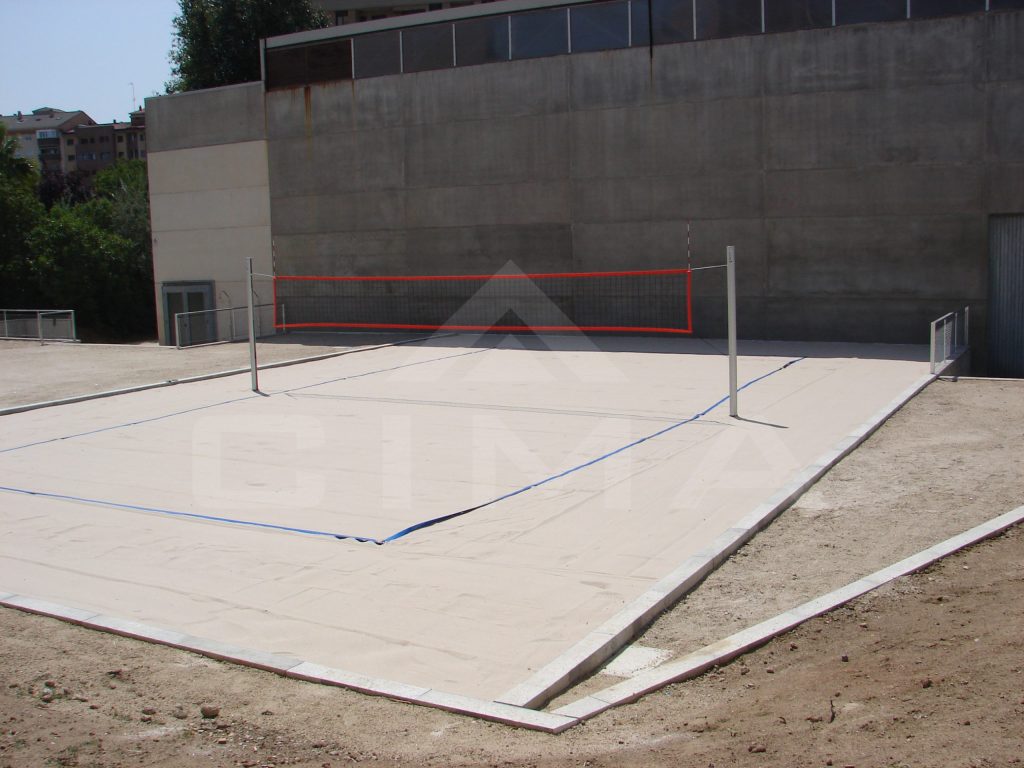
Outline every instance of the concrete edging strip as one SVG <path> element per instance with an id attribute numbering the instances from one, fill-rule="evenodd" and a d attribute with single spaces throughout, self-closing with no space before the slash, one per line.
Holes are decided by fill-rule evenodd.
<path id="1" fill-rule="evenodd" d="M 287 656 L 249 649 L 144 624 L 131 620 L 109 616 L 57 604 L 48 601 L 0 591 L 0 605 L 30 613 L 51 617 L 91 629 L 167 646 L 223 661 L 259 669 L 299 680 L 342 687 L 366 694 L 379 695 L 409 703 L 423 705 L 523 728 L 558 734 L 579 722 L 572 717 L 449 693 L 381 678 L 375 678 L 328 667 Z"/>
<path id="2" fill-rule="evenodd" d="M 468 697 L 332 668 L 286 656 L 234 646 L 136 622 L 0 591 L 0 605 L 62 620 L 96 630 L 163 645 L 305 681 L 326 684 L 524 728 L 556 734 L 613 707 L 630 702 L 670 684 L 697 676 L 713 666 L 726 662 L 813 618 L 901 577 L 928 566 L 950 554 L 998 534 L 1024 520 L 1024 505 L 872 574 L 701 649 L 685 657 L 582 698 L 550 712 Z"/>
<path id="3" fill-rule="evenodd" d="M 698 650 L 676 661 L 664 665 L 631 679 L 616 684 L 559 708 L 553 713 L 584 720 L 618 705 L 634 701 L 646 694 L 674 683 L 698 676 L 710 668 L 727 662 L 755 648 L 813 618 L 828 612 L 885 584 L 924 568 L 949 555 L 983 540 L 1000 534 L 1009 528 L 1024 521 L 1024 505 L 1008 512 L 854 582 Z"/>
<path id="4" fill-rule="evenodd" d="M 687 559 L 681 566 L 658 582 L 614 616 L 532 675 L 529 679 L 502 694 L 497 701 L 520 707 L 539 708 L 599 667 L 633 639 L 664 610 L 668 609 L 788 507 L 837 463 L 856 448 L 896 412 L 937 377 L 930 374 L 921 378 L 802 471 L 788 484 L 723 534 L 708 548 Z"/>
<path id="5" fill-rule="evenodd" d="M 251 369 L 246 367 L 177 379 L 168 380 L 118 389 L 73 396 L 54 400 L 0 408 L 0 417 L 44 408 L 77 403 L 182 384 L 193 383 L 249 373 Z M 407 339 L 378 345 L 362 346 L 313 356 L 258 365 L 258 370 L 266 370 L 328 359 L 351 354 L 370 351 L 432 339 L 455 334 L 443 334 L 439 336 L 426 336 L 422 338 Z"/>

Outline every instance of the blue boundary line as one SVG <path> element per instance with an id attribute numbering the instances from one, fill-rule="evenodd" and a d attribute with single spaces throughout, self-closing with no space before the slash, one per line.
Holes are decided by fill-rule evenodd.
<path id="1" fill-rule="evenodd" d="M 1 454 L 52 443 L 84 437 L 133 426 L 136 426 L 203 410 L 261 397 L 255 394 L 242 397 L 205 405 L 135 421 L 112 425 L 80 433 L 55 437 L 9 448 L 0 449 Z"/>
<path id="2" fill-rule="evenodd" d="M 140 425 L 199 411 L 263 397 L 258 393 L 240 397 L 139 420 L 113 425 L 79 433 L 51 438 L 8 448 L 0 449 L 1 454 L 52 443 L 89 436 L 109 431 Z M 324 385 L 393 371 L 405 368 L 488 351 L 492 348 L 485 348 L 400 365 L 337 378 L 282 391 L 275 394 L 285 394 Z"/>
<path id="3" fill-rule="evenodd" d="M 249 526 L 302 534 L 338 538 L 336 534 L 316 530 L 243 520 L 183 511 L 129 504 L 47 492 L 0 486 L 0 491 L 38 497 L 89 504 L 113 508 L 182 517 L 207 521 Z M 363 542 L 373 541 L 379 543 L 374 539 L 351 536 L 352 539 Z"/>
<path id="4" fill-rule="evenodd" d="M 0 486 L 0 492 L 5 492 L 109 507 L 119 509 L 152 513 L 301 534 L 382 545 L 404 537 L 412 533 L 471 513 L 514 497 L 606 460 L 635 447 L 702 418 L 729 400 L 728 394 L 693 416 L 670 425 L 609 452 L 541 480 L 469 508 L 414 524 L 382 539 L 244 520 L 101 500 L 4 486 Z M 741 391 L 807 358 L 800 357 L 743 384 L 737 391 Z M 482 352 L 488 348 L 422 362 L 430 362 Z M 394 370 L 422 363 L 413 363 L 385 370 Z M 235 402 L 257 396 L 257 395 L 225 402 Z M 350 378 L 357 378 L 371 374 L 363 373 Z M 332 380 L 341 381 L 348 377 Z M 318 385 L 297 388 L 303 389 Z"/>
<path id="5" fill-rule="evenodd" d="M 511 498 L 559 479 L 608 459 L 653 439 L 700 419 L 729 400 L 728 394 L 710 406 L 688 418 L 670 425 L 607 453 L 531 484 L 505 494 L 471 508 L 415 524 L 386 537 L 381 543 L 386 543 L 396 540 L 416 531 L 462 516 Z M 777 373 L 806 358 L 801 357 L 793 360 L 778 368 L 744 383 L 737 391 L 741 391 Z"/>

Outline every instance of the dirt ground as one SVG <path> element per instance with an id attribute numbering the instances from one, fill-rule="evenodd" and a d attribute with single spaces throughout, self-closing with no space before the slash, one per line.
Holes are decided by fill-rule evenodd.
<path id="1" fill-rule="evenodd" d="M 11 610 L 0 608 L 0 766 L 339 766 L 361 761 L 383 765 L 494 766 L 1008 766 L 1024 762 L 1024 535 L 1019 527 L 813 621 L 720 669 L 601 715 L 558 736 L 538 734 L 333 688 L 304 683 Z M 644 645 L 685 653 L 1024 503 L 1024 382 L 962 381 L 934 383 L 640 639 Z M 5 375 L 12 358 L 0 347 L 0 405 L 9 404 Z M 616 681 L 600 674 L 576 688 L 575 695 Z M 202 705 L 217 707 L 217 717 L 203 718 Z M 68 383 L 46 385 L 56 395 Z"/>

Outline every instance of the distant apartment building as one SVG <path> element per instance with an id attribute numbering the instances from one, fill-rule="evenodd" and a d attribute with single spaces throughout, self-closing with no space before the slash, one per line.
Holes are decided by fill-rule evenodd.
<path id="1" fill-rule="evenodd" d="M 5 115 L 1 118 L 9 136 L 18 140 L 17 156 L 36 161 L 43 172 L 55 172 L 65 171 L 64 136 L 73 131 L 79 126 L 92 126 L 96 123 L 84 111 L 66 111 L 42 106 L 28 114 L 20 112 L 13 115 Z"/>
<path id="2" fill-rule="evenodd" d="M 323 9 L 328 15 L 329 21 L 334 25 L 341 25 L 392 17 L 478 4 L 484 2 L 490 2 L 494 0 L 457 0 L 442 2 L 403 2 L 399 0 L 314 0 L 314 4 Z"/>
<path id="3" fill-rule="evenodd" d="M 63 146 L 62 169 L 66 174 L 75 171 L 91 176 L 121 160 L 146 159 L 144 110 L 139 110 L 130 114 L 130 122 L 118 122 L 76 127 L 63 133 L 62 138 Z"/>

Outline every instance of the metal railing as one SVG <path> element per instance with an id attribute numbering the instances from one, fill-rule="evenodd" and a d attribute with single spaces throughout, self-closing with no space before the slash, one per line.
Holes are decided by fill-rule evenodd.
<path id="1" fill-rule="evenodd" d="M 9 340 L 36 340 L 42 343 L 49 341 L 77 342 L 75 310 L 4 309 L 0 309 L 0 339 Z"/>
<path id="2" fill-rule="evenodd" d="M 247 306 L 242 306 L 178 313 L 174 315 L 175 331 L 175 342 L 178 349 L 203 345 L 227 343 L 248 338 L 247 314 Z M 273 312 L 273 303 L 255 305 L 255 315 L 256 335 L 260 337 L 274 333 Z M 263 334 L 262 327 L 269 327 L 268 334 Z"/>
<path id="3" fill-rule="evenodd" d="M 969 346 L 969 305 L 949 313 L 930 323 L 930 357 L 931 373 L 938 376 L 950 365 L 962 356 L 967 350 Z"/>

